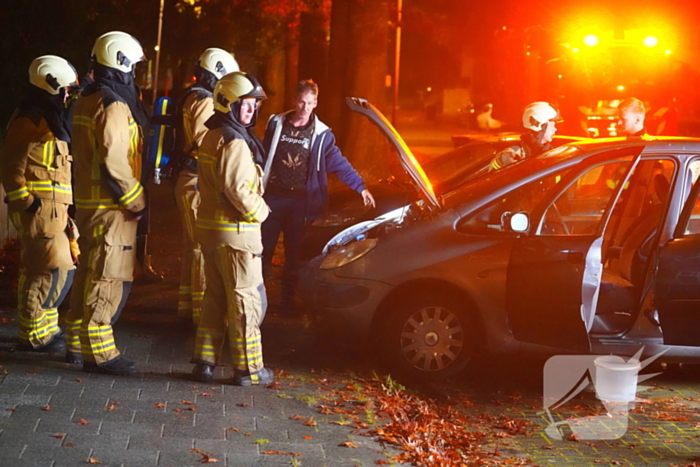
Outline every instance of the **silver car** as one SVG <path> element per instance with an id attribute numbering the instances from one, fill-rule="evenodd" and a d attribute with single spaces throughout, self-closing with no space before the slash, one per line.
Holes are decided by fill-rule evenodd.
<path id="1" fill-rule="evenodd" d="M 697 359 L 700 355 L 700 198 L 700 139 L 665 138 L 606 139 L 566 145 L 491 173 L 485 166 L 480 176 L 448 193 L 436 193 L 400 135 L 377 109 L 362 99 L 349 99 L 349 107 L 374 121 L 395 146 L 402 164 L 423 196 L 421 201 L 352 227 L 337 235 L 302 273 L 300 295 L 314 313 L 321 331 L 350 344 L 372 343 L 400 372 L 429 379 L 443 378 L 461 370 L 478 351 L 544 350 L 556 353 L 611 353 L 631 356 L 643 347 L 645 356 L 665 350 L 665 361 Z"/>

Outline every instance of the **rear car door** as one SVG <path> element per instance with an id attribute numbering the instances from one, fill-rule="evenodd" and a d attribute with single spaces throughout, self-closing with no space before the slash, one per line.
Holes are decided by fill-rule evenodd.
<path id="1" fill-rule="evenodd" d="M 622 192 L 627 187 L 632 171 L 638 162 L 644 146 L 640 145 L 607 151 L 591 156 L 570 172 L 530 215 L 531 224 L 528 233 L 515 240 L 509 263 L 506 287 L 506 302 L 509 327 L 515 338 L 520 341 L 585 352 L 589 350 L 588 332 L 592 326 L 602 273 L 602 246 L 604 234 L 610 215 Z"/>
<path id="2" fill-rule="evenodd" d="M 690 192 L 672 239 L 660 249 L 655 281 L 655 300 L 658 312 L 658 320 L 662 328 L 664 345 L 700 346 L 700 184 L 697 179 L 700 172 L 700 158 L 690 163 L 683 182 Z"/>

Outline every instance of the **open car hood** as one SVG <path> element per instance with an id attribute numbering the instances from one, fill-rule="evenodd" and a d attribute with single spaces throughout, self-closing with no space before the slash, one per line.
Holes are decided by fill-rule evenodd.
<path id="1" fill-rule="evenodd" d="M 416 188 L 421 192 L 423 200 L 427 203 L 437 208 L 440 208 L 440 202 L 435 194 L 430 181 L 426 175 L 423 169 L 403 139 L 393 126 L 379 110 L 365 99 L 347 97 L 346 101 L 351 110 L 366 116 L 374 123 L 389 140 L 396 150 L 402 167 L 403 167 L 412 180 Z"/>

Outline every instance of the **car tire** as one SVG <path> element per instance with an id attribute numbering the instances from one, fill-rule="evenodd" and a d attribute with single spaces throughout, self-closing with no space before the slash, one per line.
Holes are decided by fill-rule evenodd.
<path id="1" fill-rule="evenodd" d="M 438 296 L 428 297 L 423 294 L 413 294 L 402 299 L 397 305 L 394 313 L 386 323 L 382 338 L 386 356 L 391 370 L 406 378 L 428 381 L 442 380 L 456 374 L 464 368 L 473 357 L 477 335 L 474 317 L 459 300 L 449 296 Z"/>

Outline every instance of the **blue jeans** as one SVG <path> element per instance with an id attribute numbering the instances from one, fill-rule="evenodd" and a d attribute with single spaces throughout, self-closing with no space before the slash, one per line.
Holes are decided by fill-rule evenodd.
<path id="1" fill-rule="evenodd" d="M 280 233 L 283 233 L 285 260 L 282 281 L 281 301 L 283 305 L 292 305 L 296 294 L 296 287 L 305 232 L 306 201 L 304 197 L 298 198 L 288 197 L 265 193 L 264 198 L 271 211 L 269 216 L 262 225 L 263 259 L 263 274 L 266 279 L 269 273 L 273 257 Z"/>

